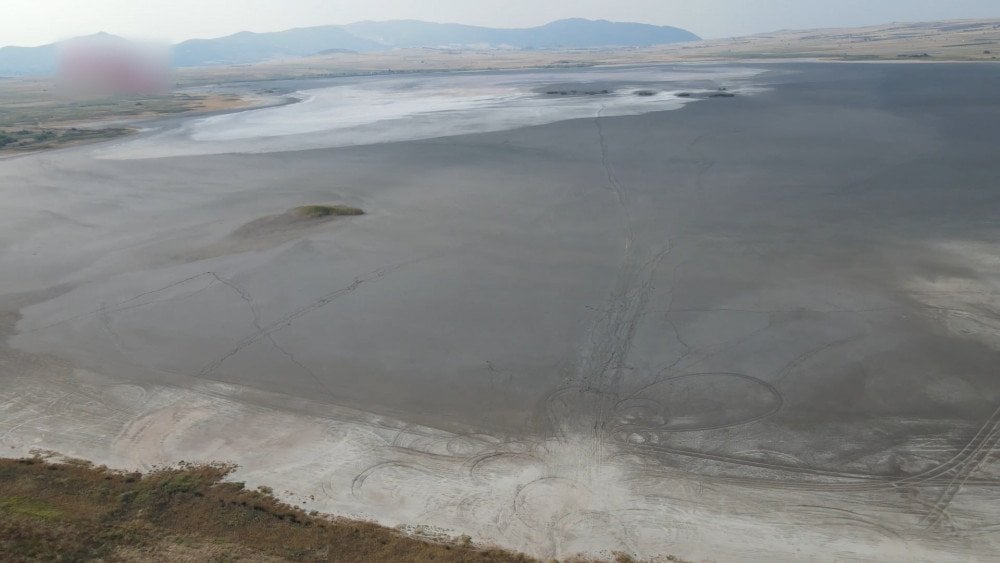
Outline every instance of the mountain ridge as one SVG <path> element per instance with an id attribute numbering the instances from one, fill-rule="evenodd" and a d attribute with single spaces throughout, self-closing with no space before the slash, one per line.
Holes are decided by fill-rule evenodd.
<path id="1" fill-rule="evenodd" d="M 479 48 L 502 49 L 579 49 L 609 47 L 644 47 L 699 40 L 698 36 L 681 28 L 631 22 L 569 18 L 530 28 L 496 28 L 449 23 L 439 23 L 411 20 L 364 21 L 343 25 L 326 25 L 294 28 L 275 32 L 259 32 L 243 31 L 222 37 L 186 40 L 172 46 L 174 64 L 179 67 L 248 64 L 283 58 L 297 58 L 338 51 L 375 52 L 404 48 Z M 37 47 L 0 47 L 0 76 L 11 76 L 52 73 L 56 71 L 59 47 L 69 42 L 96 37 L 114 37 L 103 32 L 92 35 Z"/>

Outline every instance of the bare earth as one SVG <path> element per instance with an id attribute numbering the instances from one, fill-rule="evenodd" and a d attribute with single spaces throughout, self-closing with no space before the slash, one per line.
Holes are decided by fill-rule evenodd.
<path id="1" fill-rule="evenodd" d="M 991 558 L 1000 546 L 1000 409 L 1000 252 L 997 82 L 989 65 L 774 63 L 765 66 L 677 64 L 623 69 L 548 69 L 523 73 L 469 73 L 459 78 L 466 106 L 372 122 L 359 110 L 351 132 L 388 139 L 357 146 L 340 145 L 320 93 L 300 104 L 225 116 L 148 121 L 149 132 L 113 142 L 0 161 L 0 315 L 0 445 L 11 457 L 42 448 L 123 468 L 145 469 L 181 461 L 238 463 L 235 480 L 272 487 L 284 500 L 313 510 L 474 537 L 544 558 L 623 551 L 643 558 L 672 554 L 691 560 L 959 560 Z M 259 82 L 237 87 L 247 94 L 321 88 L 334 108 L 356 91 L 391 99 L 456 78 L 430 75 Z M 287 210 L 317 202 L 356 206 L 368 214 L 303 225 L 282 217 Z M 538 82 L 537 92 L 490 107 L 479 98 L 496 85 Z M 597 97 L 545 97 L 551 89 L 608 92 Z M 544 114 L 575 116 L 502 126 L 514 111 L 528 120 Z M 635 106 L 638 90 L 655 90 L 657 107 Z M 468 127 L 438 135 L 442 114 Z M 701 93 L 679 105 L 674 92 Z"/>

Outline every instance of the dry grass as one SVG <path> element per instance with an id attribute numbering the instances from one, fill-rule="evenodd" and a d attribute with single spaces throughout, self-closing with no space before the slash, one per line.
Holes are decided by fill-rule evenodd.
<path id="1" fill-rule="evenodd" d="M 437 543 L 409 537 L 375 524 L 326 518 L 286 505 L 265 492 L 245 490 L 241 484 L 222 482 L 231 469 L 223 466 L 190 466 L 158 471 L 146 475 L 121 473 L 79 462 L 54 463 L 38 458 L 0 461 L 0 561 L 60 560 L 159 561 L 436 561 L 533 561 L 525 556 L 499 550 L 480 549 L 465 542 Z"/>
<path id="2" fill-rule="evenodd" d="M 703 41 L 651 48 L 666 59 L 693 60 L 706 60 L 812 58 L 855 61 L 875 60 L 896 61 L 997 61 L 1000 54 L 1000 19 L 914 23 L 904 23 L 854 28 L 782 31 L 745 37 Z"/>

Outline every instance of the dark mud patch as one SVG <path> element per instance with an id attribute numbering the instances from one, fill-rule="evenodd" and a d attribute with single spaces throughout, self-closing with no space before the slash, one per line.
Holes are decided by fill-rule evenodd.
<path id="1" fill-rule="evenodd" d="M 364 211 L 358 208 L 342 205 L 306 205 L 294 209 L 291 211 L 303 217 L 312 218 L 318 218 L 344 216 L 354 216 L 363 215 Z"/>
<path id="2" fill-rule="evenodd" d="M 291 209 L 283 213 L 265 216 L 251 221 L 239 227 L 219 242 L 196 250 L 185 257 L 191 260 L 199 260 L 241 252 L 266 250 L 287 242 L 301 238 L 328 226 L 332 222 L 366 214 L 362 209 L 345 205 L 308 205 Z"/>
<path id="3" fill-rule="evenodd" d="M 737 95 L 724 89 L 720 89 L 720 90 L 708 92 L 680 92 L 674 95 L 680 98 L 693 98 L 697 99 L 720 98 L 733 98 Z"/>
<path id="4" fill-rule="evenodd" d="M 607 89 L 595 90 L 574 90 L 548 90 L 544 93 L 548 96 L 600 96 L 609 95 L 613 93 L 612 91 Z"/>
<path id="5" fill-rule="evenodd" d="M 280 233 L 284 233 L 306 229 L 334 220 L 339 217 L 356 216 L 363 215 L 364 211 L 358 208 L 342 205 L 309 205 L 291 209 L 281 214 L 271 215 L 254 220 L 236 229 L 229 238 L 242 239 L 260 237 Z"/>

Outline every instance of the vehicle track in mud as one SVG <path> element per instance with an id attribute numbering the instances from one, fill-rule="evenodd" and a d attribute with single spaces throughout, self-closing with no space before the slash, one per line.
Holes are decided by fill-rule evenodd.
<path id="1" fill-rule="evenodd" d="M 990 457 L 1000 442 L 1000 410 L 999 408 L 973 438 L 953 457 L 933 468 L 914 475 L 900 478 L 888 476 L 834 471 L 764 462 L 680 448 L 643 444 L 629 444 L 627 448 L 636 451 L 645 450 L 665 454 L 701 459 L 740 466 L 761 468 L 778 472 L 857 481 L 852 483 L 835 483 L 818 481 L 798 482 L 760 478 L 745 478 L 705 475 L 705 479 L 714 482 L 765 486 L 783 489 L 813 491 L 861 492 L 895 490 L 908 487 L 931 488 L 946 485 L 945 489 L 931 506 L 934 513 L 944 510 L 953 498 L 962 484 L 996 487 L 1000 486 L 1000 480 L 992 479 L 971 480 L 970 474 Z M 928 523 L 933 524 L 933 518 L 928 517 Z"/>
<path id="2" fill-rule="evenodd" d="M 639 245 L 628 206 L 627 191 L 616 175 L 610 156 L 608 142 L 599 111 L 594 121 L 598 136 L 601 158 L 609 190 L 615 194 L 627 225 L 625 250 L 615 287 L 606 305 L 591 330 L 578 384 L 554 390 L 543 400 L 549 427 L 562 439 L 568 423 L 564 416 L 572 416 L 573 408 L 565 399 L 573 399 L 573 393 L 594 393 L 601 397 L 594 425 L 595 437 L 600 445 L 612 439 L 616 433 L 638 429 L 629 425 L 612 426 L 610 419 L 618 408 L 631 399 L 642 398 L 643 391 L 659 383 L 706 374 L 686 374 L 675 371 L 685 359 L 691 365 L 698 364 L 697 352 L 681 335 L 677 326 L 669 316 L 673 309 L 673 291 L 671 287 L 671 302 L 666 314 L 685 353 L 663 369 L 657 378 L 624 398 L 620 396 L 623 372 L 639 320 L 644 316 L 652 277 L 663 259 L 672 250 L 669 245 L 648 262 L 639 265 L 637 257 Z M 924 521 L 931 527 L 951 520 L 946 510 L 963 484 L 1000 487 L 1000 481 L 992 479 L 973 480 L 970 475 L 991 457 L 1000 441 L 1000 409 L 998 409 L 973 438 L 951 458 L 931 469 L 902 478 L 771 463 L 680 448 L 623 442 L 626 451 L 673 455 L 791 474 L 806 475 L 827 479 L 850 480 L 854 483 L 805 482 L 797 483 L 777 479 L 704 476 L 709 481 L 807 491 L 863 492 L 896 490 L 907 487 L 929 488 L 938 486 L 947 478 L 947 483 L 933 503 L 925 503 L 929 512 Z M 784 366 L 771 383 L 746 374 L 731 374 L 764 385 L 776 399 L 775 406 L 760 415 L 726 424 L 697 426 L 683 431 L 707 431 L 755 423 L 778 413 L 785 402 L 777 386 L 787 375 L 814 357 L 833 348 L 854 342 L 864 336 L 859 334 L 825 343 L 798 355 Z M 698 192 L 705 191 L 704 176 L 714 168 L 715 161 L 703 162 L 696 177 Z M 706 135 L 700 135 L 687 147 L 691 152 Z M 644 429 L 655 432 L 664 428 L 658 428 Z"/>
<path id="3" fill-rule="evenodd" d="M 614 286 L 601 315 L 595 320 L 589 333 L 589 344 L 580 356 L 582 361 L 577 378 L 581 388 L 598 393 L 599 401 L 593 427 L 599 455 L 610 438 L 609 420 L 618 397 L 629 353 L 641 320 L 645 314 L 655 274 L 663 261 L 674 249 L 669 239 L 644 262 L 640 258 L 640 245 L 637 238 L 627 190 L 618 177 L 611 160 L 609 146 L 602 121 L 603 105 L 594 118 L 594 125 L 597 135 L 601 166 L 605 174 L 606 188 L 613 193 L 620 211 L 625 232 L 623 255 Z"/>
<path id="4" fill-rule="evenodd" d="M 377 282 L 389 274 L 396 271 L 431 258 L 431 256 L 426 256 L 405 261 L 385 267 L 377 269 L 356 277 L 352 283 L 346 286 L 335 289 L 304 306 L 283 315 L 241 340 L 232 348 L 216 359 L 206 364 L 196 376 L 204 377 L 215 371 L 227 360 L 263 338 L 270 338 L 273 334 L 290 326 L 294 321 L 326 306 L 336 300 L 353 292 L 365 284 Z"/>

